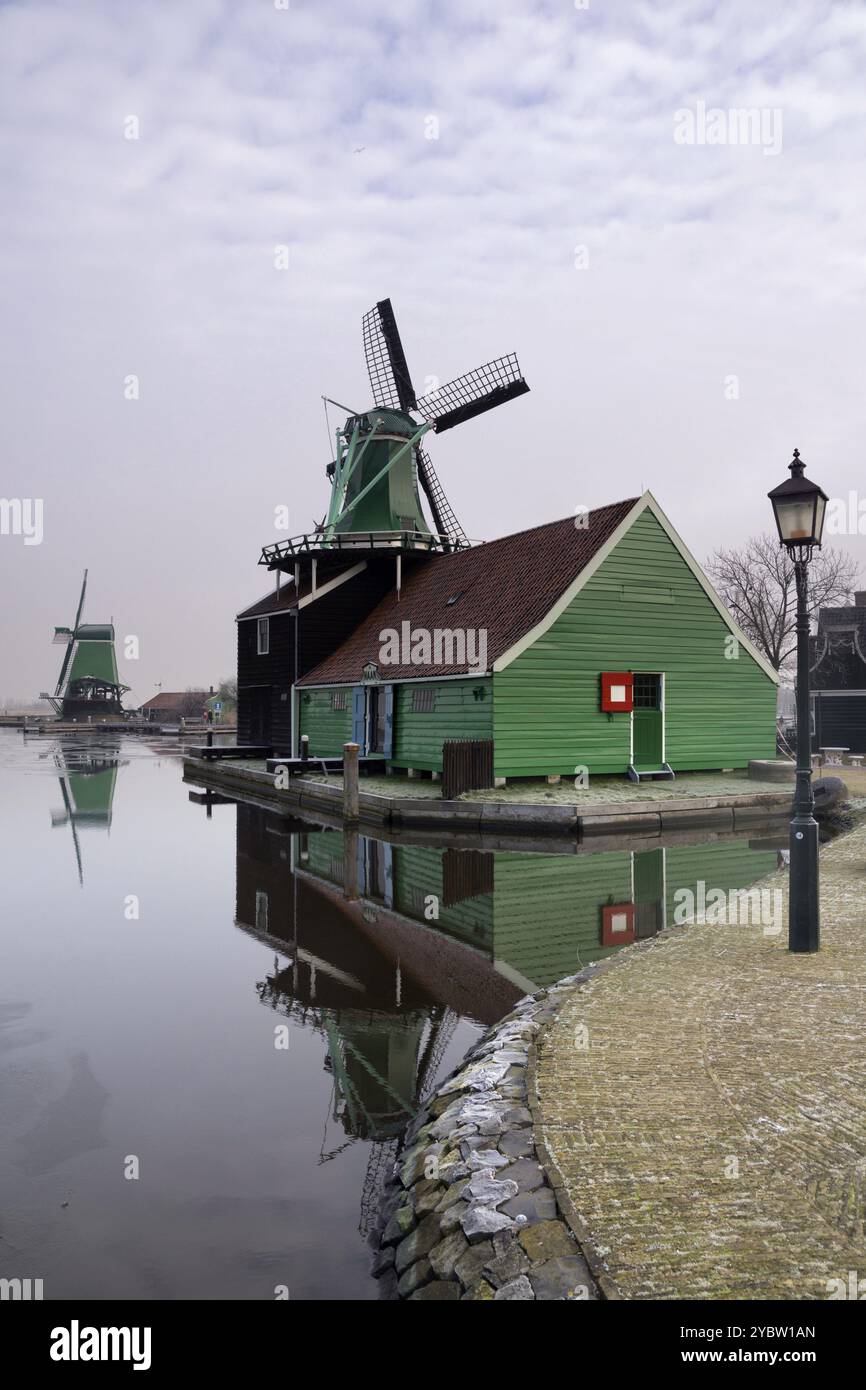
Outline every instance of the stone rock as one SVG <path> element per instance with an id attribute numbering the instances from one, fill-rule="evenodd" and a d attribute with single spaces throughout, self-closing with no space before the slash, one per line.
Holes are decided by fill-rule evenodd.
<path id="1" fill-rule="evenodd" d="M 435 1211 L 441 1215 L 455 1204 L 461 1200 L 467 1184 L 468 1179 L 464 1179 L 456 1182 L 446 1190 L 445 1194 L 437 1205 Z"/>
<path id="2" fill-rule="evenodd" d="M 462 1157 L 466 1159 L 473 1150 L 485 1147 L 489 1147 L 489 1137 L 474 1133 L 468 1137 L 462 1138 L 459 1146 Z"/>
<path id="3" fill-rule="evenodd" d="M 437 1096 L 427 1104 L 427 1108 L 430 1113 L 437 1118 L 441 1116 L 449 1107 L 451 1101 L 449 1097 L 441 1096 Z"/>
<path id="4" fill-rule="evenodd" d="M 503 1118 L 509 1126 L 517 1126 L 532 1123 L 532 1117 L 530 1111 L 525 1107 L 516 1107 L 507 1111 L 503 1116 Z"/>
<path id="5" fill-rule="evenodd" d="M 450 1206 L 447 1210 L 439 1213 L 441 1228 L 444 1235 L 458 1228 L 463 1214 L 468 1209 L 469 1203 L 465 1201 L 458 1201 Z"/>
<path id="6" fill-rule="evenodd" d="M 479 1123 L 478 1130 L 479 1134 L 488 1137 L 494 1137 L 502 1133 L 506 1127 L 504 1121 L 500 1118 L 494 1118 Z"/>
<path id="7" fill-rule="evenodd" d="M 554 1219 L 557 1213 L 556 1201 L 552 1189 L 545 1187 L 532 1192 L 520 1193 L 505 1204 L 503 1211 L 512 1218 L 525 1217 L 528 1225 L 536 1224 Z"/>
<path id="8" fill-rule="evenodd" d="M 505 1252 L 494 1256 L 487 1263 L 483 1271 L 485 1277 L 497 1288 L 502 1287 L 528 1271 L 530 1267 L 530 1261 L 516 1239 Z"/>
<path id="9" fill-rule="evenodd" d="M 494 1256 L 492 1240 L 485 1240 L 469 1247 L 455 1264 L 455 1272 L 459 1280 L 467 1289 L 471 1288 L 480 1281 L 484 1267 Z"/>
<path id="10" fill-rule="evenodd" d="M 440 1094 L 445 1095 L 460 1091 L 490 1091 L 502 1081 L 508 1070 L 509 1063 L 500 1059 L 495 1053 L 488 1058 L 472 1064 L 466 1068 L 441 1088 Z"/>
<path id="11" fill-rule="evenodd" d="M 494 1297 L 494 1289 L 487 1281 L 482 1279 L 471 1291 L 464 1294 L 461 1301 L 493 1301 Z"/>
<path id="12" fill-rule="evenodd" d="M 443 1184 L 435 1179 L 425 1179 L 415 1185 L 411 1191 L 412 1199 L 416 1216 L 419 1220 L 435 1208 L 441 1199 L 444 1189 Z"/>
<path id="13" fill-rule="evenodd" d="M 525 1084 L 521 1082 L 516 1082 L 512 1083 L 503 1083 L 500 1089 L 503 1097 L 513 1102 L 518 1103 L 526 1101 L 527 1092 Z"/>
<path id="14" fill-rule="evenodd" d="M 544 1181 L 544 1174 L 540 1165 L 534 1160 L 527 1158 L 522 1158 L 513 1162 L 501 1172 L 501 1178 L 515 1181 L 520 1192 L 530 1192 L 540 1187 Z"/>
<path id="15" fill-rule="evenodd" d="M 407 1268 L 398 1281 L 397 1290 L 401 1297 L 408 1298 L 418 1288 L 430 1281 L 433 1277 L 432 1266 L 427 1258 L 423 1258 Z"/>
<path id="16" fill-rule="evenodd" d="M 459 1300 L 461 1296 L 461 1285 L 454 1280 L 429 1282 L 410 1296 L 410 1301 L 420 1300 L 431 1301 L 438 1301 Z"/>
<path id="17" fill-rule="evenodd" d="M 503 1133 L 498 1142 L 498 1146 L 501 1152 L 513 1159 L 534 1155 L 535 1147 L 530 1133 L 523 1129 L 510 1129 Z"/>
<path id="18" fill-rule="evenodd" d="M 519 1241 L 532 1263 L 540 1265 L 553 1258 L 561 1257 L 570 1258 L 577 1254 L 577 1246 L 564 1225 L 559 1220 L 549 1220 L 523 1229 L 519 1235 Z"/>
<path id="19" fill-rule="evenodd" d="M 395 1300 L 398 1298 L 397 1287 L 397 1276 L 393 1267 L 384 1273 L 378 1281 L 377 1294 L 379 1300 L 384 1301 Z"/>
<path id="20" fill-rule="evenodd" d="M 474 1175 L 467 1184 L 463 1194 L 467 1200 L 478 1204 L 496 1207 L 500 1204 L 516 1197 L 519 1192 L 517 1184 L 509 1180 L 498 1180 L 493 1177 L 493 1170 L 486 1169 Z"/>
<path id="21" fill-rule="evenodd" d="M 544 1301 L 580 1300 L 595 1299 L 597 1295 L 587 1264 L 578 1254 L 568 1257 L 555 1257 L 530 1270 L 529 1277 L 537 1300 Z"/>
<path id="22" fill-rule="evenodd" d="M 434 1273 L 441 1279 L 450 1279 L 454 1273 L 456 1263 L 469 1248 L 468 1242 L 462 1231 L 458 1229 L 451 1232 L 431 1250 L 428 1257 Z"/>
<path id="23" fill-rule="evenodd" d="M 492 1238 L 492 1242 L 494 1249 L 494 1255 L 497 1257 L 509 1251 L 516 1242 L 519 1234 L 519 1229 L 515 1226 L 513 1229 L 500 1231 L 494 1234 Z"/>
<path id="24" fill-rule="evenodd" d="M 389 1220 L 382 1235 L 382 1244 L 387 1245 L 395 1245 L 402 1241 L 413 1229 L 417 1223 L 415 1213 L 410 1203 L 406 1202 L 395 1211 Z"/>
<path id="25" fill-rule="evenodd" d="M 390 1268 L 394 1266 L 395 1252 L 393 1245 L 382 1249 L 377 1253 L 373 1260 L 371 1268 L 371 1273 L 374 1278 L 379 1278 Z"/>
<path id="26" fill-rule="evenodd" d="M 468 1166 L 464 1161 L 450 1163 L 441 1173 L 442 1180 L 446 1185 L 450 1186 L 457 1182 L 460 1182 L 470 1176 L 470 1170 Z"/>
<path id="27" fill-rule="evenodd" d="M 395 1266 L 398 1274 L 402 1274 L 409 1266 L 428 1254 L 441 1238 L 441 1228 L 437 1213 L 430 1213 L 421 1222 L 396 1248 Z"/>
<path id="28" fill-rule="evenodd" d="M 513 1229 L 514 1224 L 510 1218 L 489 1205 L 474 1204 L 461 1216 L 461 1223 L 464 1233 L 469 1241 L 474 1244 L 502 1230 Z"/>
<path id="29" fill-rule="evenodd" d="M 494 1301 L 529 1301 L 534 1300 L 534 1292 L 529 1280 L 524 1274 L 499 1288 L 494 1295 Z"/>
<path id="30" fill-rule="evenodd" d="M 436 1143 L 429 1145 L 422 1143 L 414 1147 L 406 1157 L 401 1167 L 400 1180 L 405 1188 L 409 1188 L 420 1179 L 426 1178 L 425 1165 L 432 1159 L 438 1159 L 445 1147 L 443 1143 Z"/>
<path id="31" fill-rule="evenodd" d="M 491 1170 L 504 1167 L 508 1164 L 508 1158 L 495 1149 L 489 1148 L 481 1150 L 473 1150 L 468 1156 L 466 1161 L 470 1171 L 475 1172 L 484 1169 Z"/>

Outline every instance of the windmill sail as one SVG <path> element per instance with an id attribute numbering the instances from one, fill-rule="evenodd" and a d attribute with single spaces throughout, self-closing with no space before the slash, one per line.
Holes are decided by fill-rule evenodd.
<path id="1" fill-rule="evenodd" d="M 429 456 L 421 446 L 415 448 L 418 476 L 430 505 L 436 531 L 441 539 L 447 539 L 448 549 L 466 542 L 466 536 L 449 503 Z"/>
<path id="2" fill-rule="evenodd" d="M 85 568 L 82 587 L 74 624 L 71 630 L 61 667 L 55 692 L 55 698 L 60 696 L 66 674 L 72 655 L 83 608 L 87 582 L 88 570 Z M 55 642 L 67 640 L 64 629 L 55 629 Z"/>
<path id="3" fill-rule="evenodd" d="M 375 404 L 405 411 L 414 409 L 415 395 L 390 299 L 378 302 L 362 319 L 362 329 L 365 357 Z"/>
<path id="4" fill-rule="evenodd" d="M 521 374 L 516 354 L 511 353 L 493 360 L 450 382 L 416 401 L 414 409 L 440 433 L 530 390 Z"/>

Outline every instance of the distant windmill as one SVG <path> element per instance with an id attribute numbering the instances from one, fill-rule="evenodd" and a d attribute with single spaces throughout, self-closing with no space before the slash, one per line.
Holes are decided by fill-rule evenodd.
<path id="1" fill-rule="evenodd" d="M 350 418 L 338 434 L 337 457 L 328 470 L 334 488 L 324 534 L 332 536 L 354 532 L 386 538 L 389 533 L 405 538 L 407 532 L 450 549 L 467 544 L 465 533 L 452 510 L 421 440 L 429 430 L 440 433 L 529 391 L 514 353 L 493 360 L 423 396 L 417 396 L 412 383 L 390 299 L 384 299 L 364 316 L 362 325 L 364 349 L 374 404 L 373 409 Z M 433 536 L 427 529 L 416 484 L 421 483 L 433 518 Z M 421 416 L 421 426 L 413 415 Z"/>
<path id="2" fill-rule="evenodd" d="M 63 719 L 74 720 L 102 719 L 122 716 L 121 696 L 130 688 L 119 682 L 114 645 L 115 637 L 113 624 L 81 624 L 88 573 L 85 569 L 75 620 L 73 627 L 56 627 L 53 642 L 67 646 L 54 695 L 43 692 L 40 698 L 47 700 Z"/>

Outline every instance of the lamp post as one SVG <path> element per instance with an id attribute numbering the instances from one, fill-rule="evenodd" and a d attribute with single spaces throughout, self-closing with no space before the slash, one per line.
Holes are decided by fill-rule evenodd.
<path id="1" fill-rule="evenodd" d="M 820 946 L 818 879 L 818 826 L 813 814 L 814 800 L 812 788 L 809 665 L 808 567 L 814 547 L 821 545 L 827 496 L 817 484 L 803 475 L 805 466 L 796 448 L 790 468 L 791 476 L 768 494 L 772 504 L 781 544 L 785 546 L 794 566 L 797 600 L 797 676 L 796 680 L 797 746 L 796 784 L 790 832 L 789 908 L 789 951 L 801 953 L 816 952 Z"/>

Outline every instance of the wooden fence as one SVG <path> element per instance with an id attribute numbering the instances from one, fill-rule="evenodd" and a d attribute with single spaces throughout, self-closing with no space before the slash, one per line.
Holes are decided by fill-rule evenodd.
<path id="1" fill-rule="evenodd" d="M 443 854 L 442 868 L 443 906 L 449 908 L 470 899 L 492 892 L 494 887 L 494 856 L 492 852 L 446 848 Z"/>
<path id="2" fill-rule="evenodd" d="M 493 763 L 494 747 L 493 740 L 480 740 L 459 739 L 444 741 L 442 748 L 443 753 L 442 798 L 451 799 L 465 791 L 492 787 L 494 783 Z"/>

